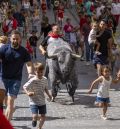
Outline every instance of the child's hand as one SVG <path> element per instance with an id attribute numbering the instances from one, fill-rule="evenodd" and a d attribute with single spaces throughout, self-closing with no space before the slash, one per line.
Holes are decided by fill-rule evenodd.
<path id="1" fill-rule="evenodd" d="M 28 96 L 32 96 L 36 93 L 33 92 L 28 92 Z"/>
<path id="2" fill-rule="evenodd" d="M 88 94 L 91 94 L 92 92 L 91 88 L 88 92 Z"/>
<path id="3" fill-rule="evenodd" d="M 47 100 L 49 103 L 52 99 L 52 96 L 51 95 L 47 96 L 50 98 L 47 98 Z"/>

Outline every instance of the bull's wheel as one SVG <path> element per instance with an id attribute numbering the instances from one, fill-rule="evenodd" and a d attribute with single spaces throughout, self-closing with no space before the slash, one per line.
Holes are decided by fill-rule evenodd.
<path id="1" fill-rule="evenodd" d="M 74 96 L 75 95 L 71 96 L 72 98 L 73 103 L 74 101 Z"/>
<path id="2" fill-rule="evenodd" d="M 68 93 L 71 97 L 73 102 L 74 102 L 74 95 L 75 91 L 73 86 L 71 82 L 67 82 L 66 85 L 67 91 Z"/>

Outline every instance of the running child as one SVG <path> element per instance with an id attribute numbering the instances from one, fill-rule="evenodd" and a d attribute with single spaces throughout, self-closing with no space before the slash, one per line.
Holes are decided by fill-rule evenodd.
<path id="1" fill-rule="evenodd" d="M 51 101 L 51 97 L 52 98 L 48 90 L 48 85 L 47 80 L 44 76 L 43 78 L 44 65 L 38 62 L 34 64 L 35 72 L 35 76 L 32 78 L 27 82 L 25 84 L 23 87 L 26 93 L 29 97 L 30 107 L 32 114 L 32 126 L 35 127 L 36 127 L 37 124 L 38 114 L 40 115 L 40 121 L 38 129 L 42 129 L 43 125 L 45 121 L 46 107 L 45 98 L 44 91 L 47 94 Z"/>
<path id="2" fill-rule="evenodd" d="M 90 94 L 91 94 L 93 89 L 95 86 L 95 85 L 99 83 L 99 85 L 97 95 L 95 104 L 103 109 L 102 112 L 101 118 L 105 120 L 107 120 L 107 116 L 106 115 L 108 107 L 110 102 L 109 93 L 110 86 L 112 83 L 116 83 L 120 81 L 120 70 L 117 74 L 117 77 L 114 81 L 112 78 L 110 74 L 110 70 L 108 66 L 106 66 L 102 68 L 101 72 L 101 76 L 97 78 L 97 79 L 93 81 L 88 92 Z"/>

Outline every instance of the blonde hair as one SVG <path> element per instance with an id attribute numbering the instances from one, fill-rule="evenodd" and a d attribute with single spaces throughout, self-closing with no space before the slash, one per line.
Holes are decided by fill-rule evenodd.
<path id="1" fill-rule="evenodd" d="M 96 21 L 92 21 L 91 24 L 91 26 L 96 25 L 98 25 L 98 22 Z"/>
<path id="2" fill-rule="evenodd" d="M 34 66 L 35 71 L 42 70 L 44 70 L 44 65 L 42 63 L 38 62 L 37 62 L 33 64 Z"/>
<path id="3" fill-rule="evenodd" d="M 8 37 L 6 36 L 0 36 L 0 43 L 6 44 L 8 41 Z"/>

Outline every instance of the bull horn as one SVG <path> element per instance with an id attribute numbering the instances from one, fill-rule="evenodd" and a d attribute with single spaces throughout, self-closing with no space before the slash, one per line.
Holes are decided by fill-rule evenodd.
<path id="1" fill-rule="evenodd" d="M 57 54 L 52 54 L 54 55 L 47 55 L 48 58 L 57 58 Z"/>
<path id="2" fill-rule="evenodd" d="M 75 58 L 81 58 L 81 56 L 76 54 L 72 54 L 74 53 L 70 54 Z"/>

